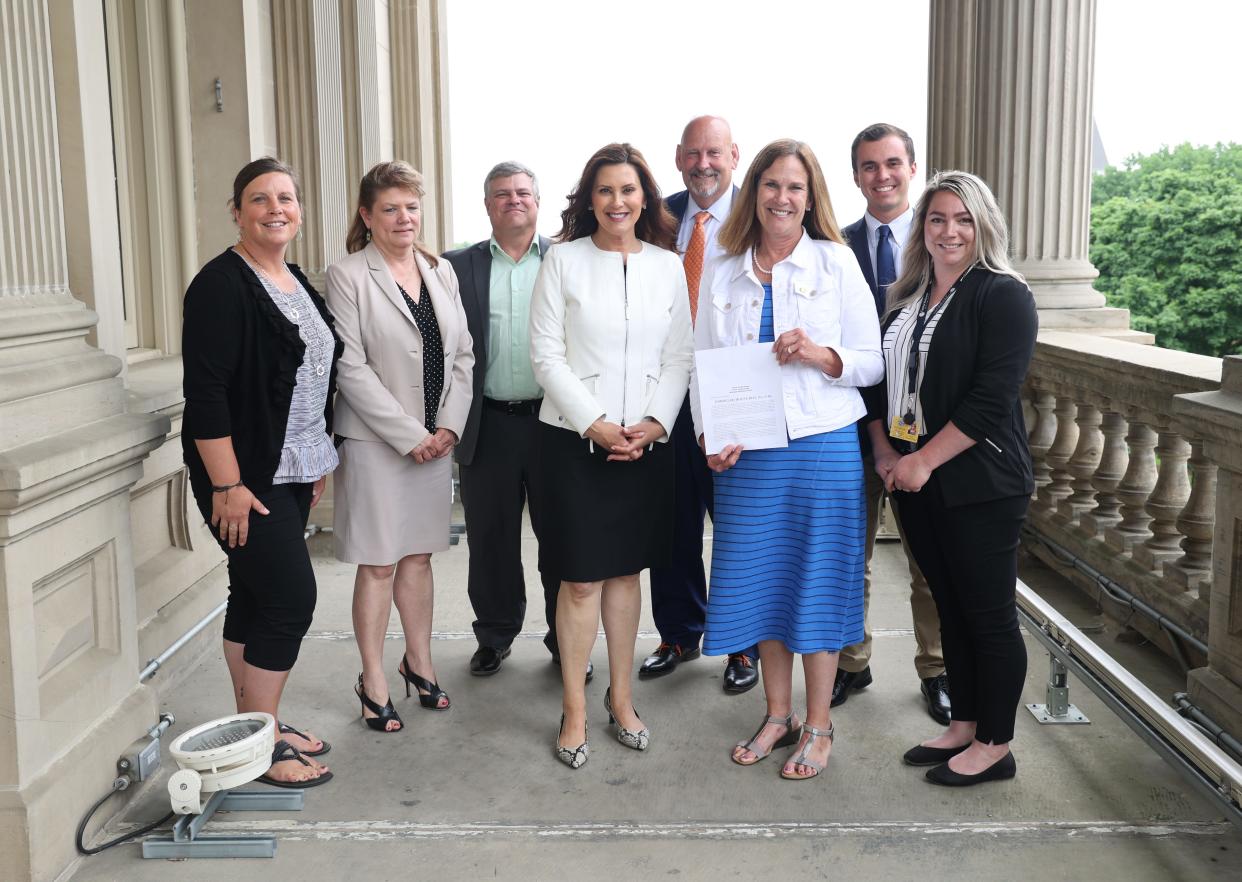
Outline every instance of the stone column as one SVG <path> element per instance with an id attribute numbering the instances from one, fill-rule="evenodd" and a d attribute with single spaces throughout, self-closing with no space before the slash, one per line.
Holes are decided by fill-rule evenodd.
<path id="1" fill-rule="evenodd" d="M 1234 355 L 1224 359 L 1222 382 L 1219 391 L 1178 395 L 1174 401 L 1174 413 L 1203 436 L 1203 454 L 1217 465 L 1214 535 L 1212 539 L 1211 584 L 1209 600 L 1208 666 L 1190 671 L 1188 686 L 1192 699 L 1229 732 L 1242 732 L 1242 552 L 1242 446 L 1237 443 L 1242 434 L 1242 356 Z"/>
<path id="2" fill-rule="evenodd" d="M 1010 225 L 1011 249 L 1016 268 L 1025 276 L 1036 297 L 1042 328 L 1093 331 L 1150 341 L 1150 336 L 1130 333 L 1128 310 L 1105 308 L 1104 297 L 1091 286 L 1098 273 L 1088 259 L 1091 174 L 1091 144 L 1095 0 L 1014 0 L 1002 3 L 949 0 L 931 0 L 927 172 L 956 168 L 976 173 L 991 186 Z"/>
<path id="3" fill-rule="evenodd" d="M 351 192 L 357 181 L 346 182 L 345 118 L 341 55 L 341 13 L 339 0 L 272 0 L 276 88 L 277 132 L 281 155 L 302 176 L 304 208 L 302 231 L 290 251 L 291 259 L 299 263 L 318 287 L 326 267 L 345 255 L 345 237 L 351 218 Z"/>
<path id="4" fill-rule="evenodd" d="M 392 67 L 392 91 L 394 156 L 410 162 L 423 174 L 427 191 L 423 212 L 423 235 L 429 246 L 438 251 L 451 246 L 451 178 L 449 160 L 446 0 L 390 0 L 390 40 Z"/>
<path id="5" fill-rule="evenodd" d="M 156 720 L 156 702 L 138 684 L 129 487 L 140 477 L 143 457 L 164 439 L 168 418 L 126 413 L 120 359 L 89 345 L 86 340 L 98 317 L 70 293 L 56 104 L 95 100 L 90 77 L 106 77 L 106 69 L 78 70 L 56 91 L 47 0 L 11 0 L 0 5 L 0 152 L 7 174 L 0 176 L 0 847 L 6 879 L 53 879 L 75 857 L 68 826 L 109 786 L 116 755 Z M 85 51 L 78 58 L 85 67 L 99 64 L 99 52 Z"/>

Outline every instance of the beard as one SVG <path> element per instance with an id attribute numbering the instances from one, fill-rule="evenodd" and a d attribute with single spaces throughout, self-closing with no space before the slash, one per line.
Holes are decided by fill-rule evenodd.
<path id="1" fill-rule="evenodd" d="M 719 173 L 708 175 L 696 175 L 692 174 L 689 178 L 689 189 L 697 196 L 704 198 L 709 198 L 715 195 L 719 189 L 721 180 Z"/>

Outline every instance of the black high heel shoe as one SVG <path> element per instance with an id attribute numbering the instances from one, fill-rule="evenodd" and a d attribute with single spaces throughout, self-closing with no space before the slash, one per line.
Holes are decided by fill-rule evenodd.
<path id="1" fill-rule="evenodd" d="M 407 660 L 404 655 L 398 667 L 398 673 L 405 679 L 407 699 L 411 696 L 411 683 L 415 687 L 420 705 L 426 709 L 441 711 L 447 710 L 451 707 L 451 703 L 446 692 L 439 687 L 438 683 L 431 682 L 412 671 Z M 439 704 L 441 697 L 447 701 L 443 706 Z"/>
<path id="2" fill-rule="evenodd" d="M 363 683 L 363 674 L 360 672 L 355 689 L 355 693 L 360 700 L 363 710 L 362 714 L 363 720 L 372 730 L 388 733 L 400 731 L 404 728 L 404 724 L 394 707 L 390 698 L 382 707 L 367 696 Z M 399 723 L 399 728 L 390 730 L 387 724 L 392 721 Z M 365 710 L 369 710 L 377 716 L 370 718 L 365 716 Z"/>

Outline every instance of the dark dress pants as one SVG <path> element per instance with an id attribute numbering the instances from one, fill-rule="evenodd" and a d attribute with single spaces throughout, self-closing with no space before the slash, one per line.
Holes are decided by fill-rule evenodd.
<path id="1" fill-rule="evenodd" d="M 1015 601 L 1019 536 L 1029 502 L 1027 497 L 1009 497 L 972 505 L 945 507 L 938 476 L 934 473 L 919 493 L 894 492 L 893 499 L 898 507 L 908 546 L 929 584 L 939 612 L 943 652 L 954 719 L 977 722 L 976 739 L 984 743 L 1007 743 L 1013 739 L 1015 717 L 1025 679 L 1027 655 L 1019 627 Z"/>
<path id="2" fill-rule="evenodd" d="M 695 434 L 688 396 L 684 401 L 668 442 L 673 447 L 675 462 L 675 481 L 673 561 L 669 567 L 652 568 L 650 572 L 652 613 L 662 642 L 679 645 L 686 650 L 700 646 L 705 624 L 708 586 L 703 561 L 703 538 L 704 516 L 713 512 L 713 478 Z M 752 647 L 744 653 L 753 659 L 757 657 L 757 647 Z"/>
<path id="3" fill-rule="evenodd" d="M 507 648 L 522 629 L 526 608 L 526 587 L 521 555 L 523 507 L 528 504 L 531 523 L 537 540 L 542 536 L 542 514 L 537 450 L 538 416 L 533 414 L 511 414 L 483 406 L 477 444 L 472 464 L 458 466 L 469 549 L 468 593 L 476 618 L 472 626 L 479 645 L 500 649 Z M 545 572 L 540 567 L 548 632 L 543 641 L 553 655 L 559 654 L 555 633 L 555 613 L 560 581 L 556 574 Z"/>

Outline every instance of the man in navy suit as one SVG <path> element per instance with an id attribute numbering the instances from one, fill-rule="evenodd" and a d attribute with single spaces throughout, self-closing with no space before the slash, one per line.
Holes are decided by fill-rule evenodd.
<path id="1" fill-rule="evenodd" d="M 705 622 L 707 587 L 702 558 L 704 514 L 712 510 L 712 476 L 694 433 L 687 396 L 671 434 L 676 460 L 676 488 L 674 522 L 674 557 L 671 566 L 651 569 L 652 610 L 661 641 L 657 649 L 640 665 L 639 678 L 648 679 L 672 673 L 678 664 L 698 657 Z M 738 189 L 732 185 L 732 172 L 738 167 L 739 153 L 728 123 L 719 117 L 705 116 L 694 119 L 685 128 L 674 158 L 687 189 L 668 197 L 666 205 L 679 222 L 678 250 L 684 257 L 691 298 L 692 317 L 696 315 L 698 281 L 703 267 L 718 251 L 717 235 L 727 216 Z M 756 646 L 728 658 L 724 675 L 724 690 L 737 695 L 751 689 L 758 680 Z"/>
<path id="2" fill-rule="evenodd" d="M 542 391 L 534 379 L 529 352 L 529 305 L 537 272 L 550 242 L 536 235 L 539 200 L 538 180 L 530 169 L 516 162 L 501 162 L 484 178 L 485 205 L 492 228 L 491 238 L 444 255 L 456 272 L 475 355 L 471 409 L 456 451 L 469 547 L 468 593 L 476 618 L 472 625 L 479 645 L 469 663 L 470 673 L 483 677 L 498 672 L 524 622 L 526 594 L 521 555 L 522 508 L 526 503 L 537 541 L 542 525 L 535 448 Z M 547 632 L 544 641 L 555 663 L 560 663 L 554 623 L 560 578 L 541 569 Z M 587 680 L 594 673 L 588 661 Z"/>
<path id="3" fill-rule="evenodd" d="M 904 130 L 888 124 L 874 124 L 858 134 L 850 148 L 854 178 L 868 204 L 865 216 L 843 230 L 874 296 L 878 314 L 883 314 L 887 286 L 901 273 L 901 251 L 910 237 L 921 237 L 921 231 L 912 229 L 913 212 L 908 199 L 909 184 L 916 170 L 914 142 Z M 945 726 L 950 722 L 951 708 L 941 646 L 939 617 L 927 583 L 907 550 L 907 558 L 911 579 L 911 604 L 917 648 L 915 664 L 930 717 Z M 864 688 L 874 682 L 869 667 L 872 645 L 869 621 L 865 618 L 864 642 L 841 650 L 831 706 L 843 705 L 852 691 Z M 860 443 L 863 452 L 867 511 L 865 600 L 868 612 L 871 586 L 871 562 L 883 500 L 883 481 L 876 475 L 868 433 L 860 430 Z"/>

